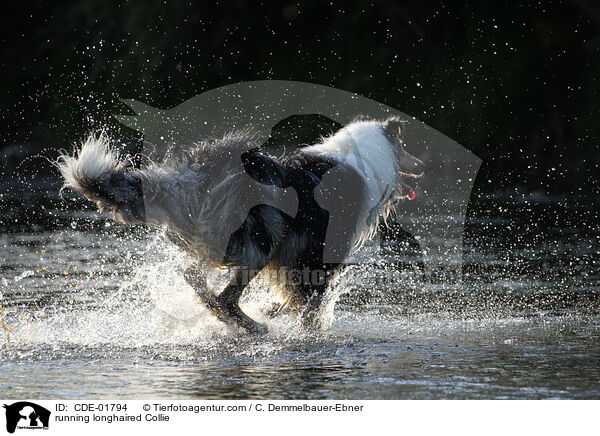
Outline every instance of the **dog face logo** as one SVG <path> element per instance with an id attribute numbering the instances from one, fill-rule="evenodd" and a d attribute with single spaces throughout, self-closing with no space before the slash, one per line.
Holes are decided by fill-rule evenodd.
<path id="1" fill-rule="evenodd" d="M 402 203 L 400 227 L 415 238 L 423 251 L 425 267 L 430 275 L 442 270 L 460 280 L 462 264 L 462 239 L 464 220 L 471 191 L 481 160 L 454 141 L 415 119 L 383 104 L 348 92 L 313 84 L 285 81 L 258 81 L 229 85 L 203 93 L 169 110 L 156 109 L 134 100 L 123 100 L 137 115 L 116 115 L 121 123 L 144 134 L 144 152 L 155 161 L 165 161 L 164 156 L 184 154 L 189 146 L 204 138 L 222 138 L 232 131 L 243 130 L 251 126 L 257 130 L 256 143 L 265 142 L 278 122 L 297 115 L 322 115 L 342 126 L 348 125 L 360 115 L 369 119 L 382 120 L 393 116 L 401 120 L 404 134 L 399 147 L 409 143 L 414 156 L 402 151 L 398 169 L 404 175 L 410 176 L 415 163 L 426 162 L 428 176 L 419 180 L 419 195 L 416 200 Z M 323 262 L 343 263 L 347 249 L 349 229 L 357 219 L 372 221 L 370 216 L 355 217 L 349 208 L 357 199 L 358 194 L 351 181 L 345 180 L 339 168 L 334 168 L 326 174 L 314 191 L 314 199 L 320 208 L 329 214 Z M 225 253 L 231 233 L 241 225 L 251 207 L 261 204 L 268 204 L 294 217 L 298 200 L 293 190 L 272 204 L 268 202 L 269 190 L 278 189 L 274 186 L 263 186 L 249 176 L 238 183 L 238 189 L 244 189 L 245 204 L 238 207 L 237 212 L 228 214 L 226 219 L 217 216 L 219 232 L 221 239 L 212 242 L 215 259 L 221 259 Z M 367 155 L 354 152 L 340 158 L 355 162 L 358 168 L 377 166 L 377 155 Z M 393 193 L 392 187 L 383 184 L 373 197 L 369 207 L 376 210 L 380 201 L 386 202 Z M 401 195 L 409 199 L 415 198 L 415 191 L 408 183 L 404 183 Z M 229 156 L 229 161 L 242 164 L 241 156 Z M 154 192 L 144 192 L 144 196 L 156 202 Z M 368 180 L 379 181 L 371 174 L 364 174 Z M 351 187 L 340 193 L 340 186 Z M 352 138 L 359 144 L 362 138 Z M 367 161 L 372 165 L 362 165 Z"/>
<path id="2" fill-rule="evenodd" d="M 34 403 L 28 402 L 17 402 L 10 405 L 2 405 L 6 410 L 6 428 L 9 433 L 14 433 L 16 429 L 48 429 L 51 412 L 45 408 Z"/>

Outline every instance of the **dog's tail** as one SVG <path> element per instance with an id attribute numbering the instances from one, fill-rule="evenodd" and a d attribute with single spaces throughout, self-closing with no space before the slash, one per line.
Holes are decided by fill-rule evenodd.
<path id="1" fill-rule="evenodd" d="M 98 135 L 90 134 L 80 147 L 72 156 L 64 154 L 59 157 L 57 164 L 59 170 L 64 180 L 64 188 L 69 188 L 82 194 L 88 199 L 96 203 L 100 211 L 111 210 L 116 221 L 127 223 L 143 223 L 145 219 L 145 213 L 141 177 L 136 171 L 128 170 L 126 161 L 120 159 L 119 155 L 110 147 L 108 137 L 102 133 Z"/>

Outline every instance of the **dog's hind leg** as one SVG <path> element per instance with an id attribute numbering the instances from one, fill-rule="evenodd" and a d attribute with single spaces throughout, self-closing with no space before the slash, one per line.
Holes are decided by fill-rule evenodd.
<path id="1" fill-rule="evenodd" d="M 233 276 L 226 288 L 216 297 L 221 313 L 226 317 L 234 322 L 241 327 L 252 333 L 258 333 L 263 334 L 267 332 L 266 326 L 253 320 L 242 311 L 238 303 L 246 285 L 243 280 L 244 275 L 239 267 L 233 270 Z"/>
<path id="2" fill-rule="evenodd" d="M 267 332 L 266 326 L 253 320 L 242 311 L 238 304 L 240 298 L 245 287 L 243 280 L 243 275 L 240 268 L 233 269 L 233 276 L 226 288 L 217 296 L 207 289 L 205 275 L 201 265 L 195 263 L 185 271 L 184 276 L 186 280 L 193 288 L 198 296 L 210 311 L 221 321 L 227 324 L 239 326 L 251 333 L 259 333 L 263 334 Z"/>

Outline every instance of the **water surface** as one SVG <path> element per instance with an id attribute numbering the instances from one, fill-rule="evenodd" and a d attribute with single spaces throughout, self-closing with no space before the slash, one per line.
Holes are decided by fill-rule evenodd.
<path id="1" fill-rule="evenodd" d="M 29 219 L 14 209 L 4 210 L 0 240 L 0 285 L 5 329 L 0 330 L 0 388 L 4 398 L 68 398 L 381 399 L 600 398 L 599 234 L 590 207 L 568 206 L 554 200 L 522 204 L 492 198 L 468 217 L 463 283 L 459 284 L 424 278 L 421 255 L 412 241 L 386 241 L 361 251 L 336 284 L 341 295 L 329 319 L 332 327 L 320 333 L 303 331 L 289 314 L 268 322 L 270 332 L 264 337 L 245 334 L 218 323 L 196 300 L 180 274 L 186 263 L 185 255 L 167 243 L 159 231 L 119 226 L 78 207 L 43 206 Z M 266 289 L 258 286 L 244 298 L 245 309 L 259 319 Z M 224 277 L 215 271 L 213 281 L 216 287 Z"/>

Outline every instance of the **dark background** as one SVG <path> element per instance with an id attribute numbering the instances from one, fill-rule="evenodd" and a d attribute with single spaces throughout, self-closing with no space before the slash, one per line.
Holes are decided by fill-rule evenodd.
<path id="1" fill-rule="evenodd" d="M 240 81 L 278 79 L 312 82 L 351 91 L 392 106 L 436 128 L 482 158 L 485 162 L 476 182 L 477 192 L 524 191 L 575 198 L 576 194 L 597 195 L 600 127 L 600 6 L 592 0 L 546 1 L 531 3 L 475 1 L 471 2 L 385 1 L 328 3 L 324 2 L 276 2 L 272 4 L 236 0 L 216 5 L 206 3 L 129 1 L 121 4 L 105 0 L 86 0 L 74 2 L 8 2 L 3 5 L 1 32 L 0 109 L 0 143 L 5 155 L 15 150 L 14 144 L 33 144 L 24 154 L 38 147 L 51 157 L 57 148 L 70 148 L 90 130 L 117 124 L 109 116 L 125 111 L 118 98 L 133 98 L 161 108 L 170 108 L 206 90 Z M 16 167 L 4 164 L 4 178 Z M 37 164 L 42 172 L 52 168 L 41 161 Z"/>

